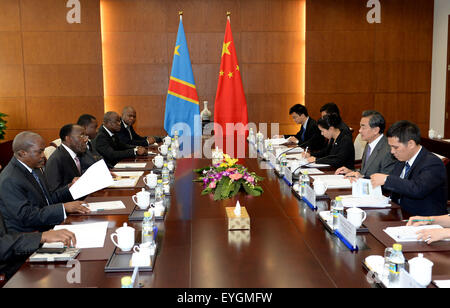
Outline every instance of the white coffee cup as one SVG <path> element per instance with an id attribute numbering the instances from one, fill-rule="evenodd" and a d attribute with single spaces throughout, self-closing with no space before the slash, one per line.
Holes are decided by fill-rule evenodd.
<path id="1" fill-rule="evenodd" d="M 135 204 L 141 209 L 146 209 L 149 207 L 150 203 L 150 193 L 144 190 L 146 189 L 142 188 L 142 191 L 139 192 L 132 196 L 132 199 Z"/>
<path id="2" fill-rule="evenodd" d="M 171 161 L 169 161 L 167 165 L 168 168 L 171 173 L 174 169 L 174 163 Z"/>
<path id="3" fill-rule="evenodd" d="M 169 136 L 165 137 L 163 140 L 165 145 L 170 146 L 171 144 L 171 137 Z"/>
<path id="4" fill-rule="evenodd" d="M 418 257 L 416 257 L 412 259 L 408 262 L 409 264 L 409 272 L 411 275 L 420 285 L 425 287 L 429 285 L 432 279 L 432 272 L 433 262 L 423 257 L 423 254 L 418 254 Z"/>
<path id="5" fill-rule="evenodd" d="M 118 228 L 115 233 L 111 234 L 111 241 L 118 247 L 123 251 L 129 251 L 133 248 L 135 241 L 135 229 L 131 227 L 127 226 L 127 223 L 124 223 L 122 227 Z M 115 236 L 117 239 L 117 243 L 114 239 Z"/>
<path id="6" fill-rule="evenodd" d="M 321 196 L 324 195 L 328 187 L 326 183 L 320 180 L 315 180 L 313 184 L 314 190 L 317 196 Z"/>
<path id="7" fill-rule="evenodd" d="M 164 161 L 164 157 L 160 155 L 158 155 L 152 159 L 153 164 L 158 168 L 162 168 L 163 166 Z"/>
<path id="8" fill-rule="evenodd" d="M 156 187 L 157 185 L 157 181 L 158 175 L 153 173 L 153 171 L 152 171 L 144 177 L 143 180 L 145 184 L 146 185 L 150 188 L 152 189 Z"/>
<path id="9" fill-rule="evenodd" d="M 160 217 L 164 215 L 165 208 L 163 204 L 163 202 L 157 202 L 155 205 L 154 210 L 155 216 L 156 216 Z"/>
<path id="10" fill-rule="evenodd" d="M 349 208 L 345 211 L 347 211 L 347 220 L 351 223 L 357 228 L 359 228 L 367 217 L 367 213 L 359 208 L 353 207 L 355 208 Z"/>
<path id="11" fill-rule="evenodd" d="M 164 144 L 159 147 L 158 148 L 159 152 L 163 155 L 167 155 L 168 151 L 168 145 Z"/>
<path id="12" fill-rule="evenodd" d="M 150 255 L 139 252 L 134 252 L 132 255 L 131 262 L 130 266 L 135 267 L 146 267 L 150 266 Z"/>
<path id="13" fill-rule="evenodd" d="M 432 129 L 431 128 L 428 132 L 428 135 L 430 139 L 432 139 L 436 137 L 436 132 Z"/>
<path id="14" fill-rule="evenodd" d="M 144 254 L 150 256 L 151 254 L 151 244 L 150 242 L 146 242 L 139 245 L 135 245 L 133 249 L 134 252 Z"/>

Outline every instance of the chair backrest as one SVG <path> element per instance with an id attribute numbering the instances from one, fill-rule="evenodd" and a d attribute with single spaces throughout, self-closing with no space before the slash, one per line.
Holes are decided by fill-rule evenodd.
<path id="1" fill-rule="evenodd" d="M 367 143 L 367 142 L 362 140 L 361 138 L 361 134 L 358 134 L 354 141 L 355 155 L 355 160 L 361 160 L 364 152 L 365 147 Z"/>
<path id="2" fill-rule="evenodd" d="M 56 149 L 57 148 L 53 146 L 49 146 L 45 148 L 44 153 L 45 156 L 48 161 L 49 158 L 53 153 Z"/>
<path id="3" fill-rule="evenodd" d="M 61 145 L 61 143 L 62 143 L 60 138 L 58 139 L 56 139 L 51 142 L 50 141 L 50 146 L 54 146 L 55 148 Z"/>

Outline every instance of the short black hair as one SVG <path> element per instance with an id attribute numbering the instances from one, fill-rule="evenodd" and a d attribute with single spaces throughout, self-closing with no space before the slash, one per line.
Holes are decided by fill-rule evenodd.
<path id="1" fill-rule="evenodd" d="M 362 117 L 370 117 L 369 122 L 369 126 L 372 128 L 379 127 L 379 133 L 382 134 L 384 133 L 385 127 L 386 125 L 384 117 L 378 111 L 372 110 L 367 110 L 362 112 Z"/>
<path id="2" fill-rule="evenodd" d="M 335 128 L 339 128 L 342 121 L 342 120 L 339 114 L 333 113 L 329 114 L 328 114 L 318 120 L 317 124 L 319 125 L 323 128 L 328 130 L 331 126 Z"/>
<path id="3" fill-rule="evenodd" d="M 395 123 L 388 129 L 387 133 L 387 137 L 397 137 L 402 144 L 407 144 L 409 140 L 413 140 L 418 146 L 421 142 L 421 135 L 419 127 L 415 124 L 406 120 L 402 120 Z"/>
<path id="4" fill-rule="evenodd" d="M 66 124 L 68 125 L 64 125 L 60 130 L 59 135 L 61 139 L 61 141 L 65 141 L 65 138 L 71 134 L 74 126 L 76 124 Z"/>
<path id="5" fill-rule="evenodd" d="M 295 104 L 297 105 L 292 106 L 289 111 L 289 115 L 290 115 L 295 112 L 296 113 L 299 115 L 300 115 L 304 114 L 307 118 L 308 116 L 308 112 L 306 107 L 300 104 Z"/>
<path id="6" fill-rule="evenodd" d="M 92 115 L 88 114 L 84 114 L 80 116 L 77 122 L 77 125 L 79 125 L 83 127 L 87 127 L 91 122 L 91 121 L 96 120 L 96 119 L 97 118 Z"/>
<path id="7" fill-rule="evenodd" d="M 327 114 L 331 114 L 334 113 L 338 115 L 340 115 L 340 112 L 338 107 L 334 102 L 331 102 L 327 103 L 320 108 L 320 112 L 324 112 L 324 110 Z"/>

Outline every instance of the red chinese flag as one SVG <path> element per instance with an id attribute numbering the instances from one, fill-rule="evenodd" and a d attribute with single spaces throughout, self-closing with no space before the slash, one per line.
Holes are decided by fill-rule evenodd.
<path id="1" fill-rule="evenodd" d="M 222 51 L 221 63 L 217 90 L 214 109 L 214 120 L 215 142 L 217 146 L 232 157 L 241 158 L 245 157 L 245 152 L 248 118 L 247 109 L 247 105 L 242 83 L 239 65 L 238 64 L 234 42 L 231 30 L 230 21 L 228 18 L 227 22 Z"/>

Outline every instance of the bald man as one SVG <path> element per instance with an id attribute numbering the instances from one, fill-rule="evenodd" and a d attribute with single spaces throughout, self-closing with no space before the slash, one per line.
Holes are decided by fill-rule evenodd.
<path id="1" fill-rule="evenodd" d="M 135 109 L 131 106 L 127 106 L 122 110 L 121 125 L 121 130 L 117 134 L 121 142 L 131 145 L 138 146 L 142 146 L 146 147 L 156 142 L 162 142 L 162 138 L 155 136 L 142 137 L 136 133 L 133 127 L 136 121 L 136 113 Z"/>
<path id="2" fill-rule="evenodd" d="M 130 145 L 124 143 L 120 141 L 117 135 L 119 133 L 121 126 L 121 120 L 119 115 L 115 112 L 110 111 L 104 115 L 103 124 L 99 129 L 96 137 L 93 142 L 94 149 L 103 157 L 108 167 L 113 168 L 117 163 L 123 159 L 136 157 L 138 155 L 147 155 L 147 149 L 143 147 Z"/>
<path id="3" fill-rule="evenodd" d="M 49 230 L 55 225 L 61 224 L 66 218 L 68 213 L 89 213 L 89 210 L 83 206 L 81 201 L 73 201 L 72 197 L 69 191 L 69 187 L 50 193 L 46 179 L 41 169 L 44 167 L 45 161 L 44 148 L 45 150 L 45 142 L 41 136 L 32 132 L 22 132 L 16 136 L 13 142 L 13 148 L 14 156 L 5 168 L 0 175 L 0 211 L 4 219 L 6 230 L 8 233 L 15 232 L 33 232 L 37 231 L 41 232 Z"/>

